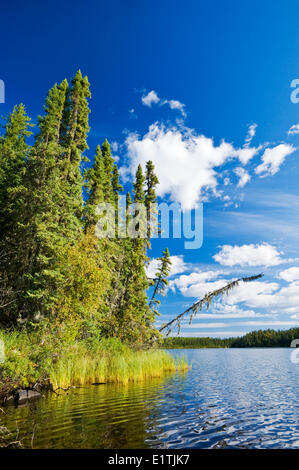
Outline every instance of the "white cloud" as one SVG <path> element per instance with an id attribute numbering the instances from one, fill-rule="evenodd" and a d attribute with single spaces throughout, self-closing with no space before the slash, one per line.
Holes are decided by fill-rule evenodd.
<path id="1" fill-rule="evenodd" d="M 177 288 L 185 297 L 194 297 L 199 298 L 204 296 L 208 292 L 219 288 L 224 286 L 228 281 L 224 280 L 220 280 L 216 279 L 224 272 L 220 271 L 214 271 L 210 271 L 194 272 L 188 275 L 182 275 L 175 279 L 169 282 L 169 286 L 174 292 Z"/>
<path id="2" fill-rule="evenodd" d="M 240 167 L 236 167 L 234 171 L 237 176 L 239 176 L 239 181 L 237 185 L 239 187 L 243 187 L 250 181 L 251 177 L 247 171 L 244 168 Z"/>
<path id="3" fill-rule="evenodd" d="M 112 152 L 117 152 L 119 149 L 119 145 L 117 141 L 112 141 L 110 145 L 112 150 L 114 151 Z"/>
<path id="4" fill-rule="evenodd" d="M 128 161 L 129 168 L 121 170 L 122 176 L 129 173 L 133 176 L 139 163 L 144 167 L 147 160 L 153 160 L 160 183 L 157 192 L 162 197 L 169 194 L 172 201 L 181 203 L 184 209 L 196 207 L 200 200 L 205 200 L 210 193 L 221 196 L 217 190 L 218 178 L 223 177 L 216 170 L 231 159 L 238 159 L 244 163 L 258 152 L 258 148 L 250 149 L 239 149 L 222 140 L 218 146 L 213 140 L 202 135 L 197 135 L 191 129 L 174 127 L 166 128 L 163 124 L 155 123 L 149 127 L 149 131 L 141 138 L 134 133 L 129 135 L 126 140 Z"/>
<path id="5" fill-rule="evenodd" d="M 173 110 L 179 110 L 184 118 L 185 116 L 186 118 L 185 105 L 178 100 L 172 100 L 174 99 L 169 100 L 165 99 L 161 100 L 158 95 L 154 90 L 153 90 L 148 93 L 147 94 L 142 96 L 141 99 L 143 105 L 150 107 L 154 104 L 159 104 L 159 106 L 162 106 L 167 105 Z"/>
<path id="6" fill-rule="evenodd" d="M 245 139 L 245 143 L 244 146 L 245 148 L 249 147 L 250 144 L 254 136 L 255 136 L 257 125 L 258 124 L 254 123 L 253 124 L 249 126 L 247 135 Z"/>
<path id="7" fill-rule="evenodd" d="M 298 312 L 299 298 L 299 287 L 298 283 L 293 283 L 285 287 L 281 288 L 279 284 L 275 283 L 259 282 L 252 282 L 247 285 L 241 284 L 233 291 L 229 294 L 225 300 L 229 304 L 244 303 L 247 307 L 252 308 L 267 309 L 270 313 L 289 314 Z"/>
<path id="8" fill-rule="evenodd" d="M 170 256 L 171 263 L 171 268 L 169 276 L 170 277 L 180 273 L 184 272 L 188 269 L 188 265 L 184 262 L 183 255 L 180 255 L 176 256 Z M 155 278 L 157 270 L 158 270 L 160 264 L 158 259 L 152 259 L 148 265 L 146 269 L 146 271 L 147 277 L 151 278 Z"/>
<path id="9" fill-rule="evenodd" d="M 218 253 L 213 256 L 213 259 L 224 266 L 273 266 L 278 265 L 284 262 L 280 256 L 283 253 L 278 252 L 275 247 L 266 243 L 258 245 L 251 244 L 239 246 L 223 245 Z"/>
<path id="10" fill-rule="evenodd" d="M 257 147 L 244 147 L 240 149 L 237 150 L 239 159 L 242 164 L 245 165 L 256 155 L 257 155 L 263 146 L 261 145 Z"/>
<path id="11" fill-rule="evenodd" d="M 288 131 L 288 135 L 294 135 L 299 133 L 299 124 L 296 124 L 292 125 L 290 129 Z"/>
<path id="12" fill-rule="evenodd" d="M 177 100 L 164 100 L 161 104 L 161 105 L 168 104 L 171 109 L 175 109 L 179 110 L 184 117 L 186 117 L 185 106 L 184 104 Z"/>
<path id="13" fill-rule="evenodd" d="M 281 272 L 280 272 L 278 277 L 288 282 L 297 281 L 299 281 L 299 267 L 291 267 L 287 269 Z"/>
<path id="14" fill-rule="evenodd" d="M 287 280 L 294 279 L 288 286 L 282 287 L 278 282 L 254 281 L 247 283 L 241 283 L 226 296 L 220 297 L 214 301 L 211 308 L 213 313 L 199 314 L 198 318 L 207 319 L 218 318 L 216 319 L 251 317 L 276 317 L 282 314 L 292 316 L 289 318 L 296 321 L 299 314 L 299 284 L 297 279 L 298 275 L 293 271 L 284 270 L 283 278 Z M 204 271 L 202 272 L 193 272 L 187 275 L 182 275 L 170 281 L 170 288 L 174 291 L 178 290 L 184 297 L 201 298 L 208 292 L 222 287 L 230 281 L 219 277 L 226 273 L 219 271 Z M 271 320 L 272 324 L 278 326 L 279 324 Z"/>
<path id="15" fill-rule="evenodd" d="M 150 107 L 153 105 L 151 104 L 157 104 L 160 100 L 160 99 L 154 89 L 147 94 L 142 96 L 141 100 L 144 105 Z"/>
<path id="16" fill-rule="evenodd" d="M 262 157 L 262 163 L 255 168 L 255 173 L 263 177 L 276 174 L 279 170 L 281 165 L 284 161 L 286 157 L 294 152 L 297 149 L 291 145 L 286 144 L 282 143 L 272 148 L 267 148 L 264 153 Z"/>
<path id="17" fill-rule="evenodd" d="M 278 321 L 272 320 L 274 321 L 248 321 L 228 323 L 227 322 L 219 323 L 221 322 L 213 323 L 206 323 L 194 322 L 188 327 L 191 328 L 222 328 L 236 326 L 236 327 L 243 326 L 250 326 L 260 328 L 274 326 L 295 326 L 299 323 L 296 321 Z"/>

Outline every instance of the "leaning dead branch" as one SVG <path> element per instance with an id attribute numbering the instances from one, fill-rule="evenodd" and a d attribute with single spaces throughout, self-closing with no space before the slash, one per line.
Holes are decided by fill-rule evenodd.
<path id="1" fill-rule="evenodd" d="M 227 294 L 234 288 L 238 286 L 240 282 L 247 283 L 261 278 L 264 274 L 252 275 L 254 276 L 240 278 L 230 282 L 221 288 L 207 293 L 203 298 L 196 302 L 179 315 L 173 319 L 169 322 L 163 325 L 159 330 L 161 333 L 163 330 L 167 330 L 166 337 L 170 334 L 173 328 L 177 328 L 177 334 L 180 334 L 181 322 L 184 316 L 188 314 L 190 315 L 189 320 L 190 325 L 194 317 L 198 312 L 202 310 L 205 305 L 208 311 L 210 305 L 215 298 L 222 295 Z"/>

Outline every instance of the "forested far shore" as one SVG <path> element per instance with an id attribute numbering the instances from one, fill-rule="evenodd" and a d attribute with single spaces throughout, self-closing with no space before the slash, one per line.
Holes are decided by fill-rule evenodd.
<path id="1" fill-rule="evenodd" d="M 163 345 L 164 349 L 197 348 L 242 348 L 265 347 L 290 347 L 291 343 L 294 339 L 299 339 L 299 328 L 293 328 L 288 330 L 276 330 L 270 329 L 253 331 L 241 337 L 234 337 L 222 339 L 221 338 L 205 337 L 170 337 L 164 338 Z"/>

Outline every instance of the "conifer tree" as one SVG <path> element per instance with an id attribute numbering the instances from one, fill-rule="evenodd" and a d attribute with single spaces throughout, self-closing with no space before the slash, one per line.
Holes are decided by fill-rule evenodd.
<path id="1" fill-rule="evenodd" d="M 23 183 L 22 204 L 19 208 L 19 232 L 17 238 L 18 258 L 22 260 L 18 267 L 18 283 L 17 290 L 21 292 L 18 304 L 18 314 L 21 321 L 31 318 L 41 318 L 54 312 L 60 281 L 59 252 L 66 244 L 75 242 L 80 239 L 82 231 L 82 178 L 80 166 L 82 152 L 87 148 L 88 116 L 89 110 L 86 98 L 90 97 L 88 80 L 78 72 L 72 82 L 71 90 L 68 90 L 67 82 L 63 81 L 60 85 L 56 85 L 49 91 L 44 109 L 46 113 L 39 120 L 39 133 L 28 159 Z"/>
<path id="2" fill-rule="evenodd" d="M 96 239 L 94 227 L 97 222 L 96 207 L 102 202 L 111 203 L 117 210 L 119 203 L 119 193 L 124 189 L 120 186 L 118 169 L 113 159 L 109 143 L 106 138 L 101 148 L 97 147 L 93 166 L 85 172 L 87 199 L 84 210 L 82 194 L 83 180 L 81 165 L 87 145 L 89 107 L 88 102 L 90 95 L 88 79 L 78 71 L 69 86 L 66 80 L 53 86 L 46 97 L 43 115 L 38 118 L 39 130 L 33 145 L 29 147 L 26 140 L 30 135 L 30 120 L 27 116 L 23 104 L 15 108 L 7 120 L 4 135 L 0 137 L 0 307 L 3 307 L 3 286 L 6 293 L 5 310 L 1 310 L 0 322 L 4 324 L 31 324 L 35 320 L 47 319 L 59 331 L 61 322 L 73 322 L 75 334 L 85 338 L 97 329 L 101 336 L 116 336 L 120 339 L 142 347 L 156 336 L 153 324 L 156 315 L 149 307 L 146 293 L 148 283 L 145 272 L 147 233 L 143 231 L 137 237 Z M 133 205 L 129 192 L 126 197 L 126 215 L 123 224 L 130 225 L 140 208 L 134 205 L 140 204 L 151 210 L 156 201 L 155 188 L 158 183 L 152 163 L 147 162 L 145 179 L 140 164 L 137 170 L 133 191 Z M 146 228 L 147 216 L 137 218 L 141 229 Z M 163 283 L 162 279 L 156 291 L 161 291 Z"/>
<path id="3" fill-rule="evenodd" d="M 126 232 L 128 236 L 128 229 L 131 219 L 131 208 L 132 202 L 130 192 L 127 192 L 126 197 Z"/>
<path id="4" fill-rule="evenodd" d="M 123 189 L 122 185 L 119 184 L 119 174 L 117 164 L 115 163 L 113 167 L 112 176 L 112 187 L 114 194 L 115 202 L 115 206 L 118 207 L 119 193 L 124 190 Z"/>
<path id="5" fill-rule="evenodd" d="M 149 301 L 149 306 L 152 307 L 159 304 L 161 302 L 155 297 L 158 295 L 164 293 L 166 288 L 168 285 L 168 277 L 170 273 L 171 267 L 172 262 L 171 261 L 169 251 L 167 247 L 163 252 L 161 257 L 157 259 L 160 263 L 159 268 L 156 274 L 155 285 L 150 302 Z"/>
<path id="6" fill-rule="evenodd" d="M 133 192 L 134 194 L 134 203 L 143 203 L 145 202 L 144 183 L 145 179 L 143 174 L 141 165 L 139 163 L 136 173 Z"/>
<path id="7" fill-rule="evenodd" d="M 31 127 L 30 120 L 26 113 L 25 106 L 23 104 L 14 107 L 13 111 L 6 120 L 4 135 L 0 137 L 0 286 L 1 296 L 3 300 L 2 304 L 6 306 L 1 312 L 1 318 L 0 323 L 5 324 L 11 322 L 13 317 L 15 318 L 17 314 L 17 287 L 18 269 L 22 261 L 23 254 L 19 252 L 19 256 L 17 256 L 19 224 L 22 223 L 19 207 L 22 202 L 22 197 L 23 182 L 29 150 L 30 149 L 25 139 L 31 135 L 30 128 Z"/>
<path id="8" fill-rule="evenodd" d="M 112 186 L 112 175 L 114 163 L 114 160 L 112 156 L 111 151 L 110 145 L 107 139 L 106 138 L 104 142 L 102 145 L 102 151 L 104 167 L 104 182 L 103 186 L 104 190 L 104 198 L 105 202 L 109 203 L 113 203 L 114 201 L 114 194 Z"/>
<path id="9" fill-rule="evenodd" d="M 157 213 L 156 202 L 157 204 L 157 198 L 155 190 L 157 185 L 159 184 L 158 178 L 154 172 L 154 165 L 152 161 L 148 161 L 146 164 L 145 183 L 146 181 L 145 202 L 147 218 L 147 232 L 148 244 L 149 246 L 149 241 L 155 230 L 157 225 L 157 221 L 153 219 Z"/>
<path id="10" fill-rule="evenodd" d="M 118 237 L 118 225 L 120 221 L 119 218 L 119 193 L 124 190 L 123 189 L 122 185 L 119 184 L 119 174 L 117 164 L 115 163 L 113 167 L 112 178 L 112 188 L 114 196 L 115 216 L 116 237 L 117 239 Z"/>
<path id="11" fill-rule="evenodd" d="M 30 119 L 26 114 L 25 106 L 21 103 L 19 106 L 15 106 L 12 113 L 8 117 L 5 124 L 5 133 L 3 137 L 0 137 L 0 235 L 2 242 L 9 224 L 11 230 L 12 215 L 17 202 L 18 192 L 21 186 L 25 170 L 26 160 L 28 156 L 29 147 L 25 140 L 33 133 L 29 130 L 31 126 Z"/>
<path id="12" fill-rule="evenodd" d="M 88 104 L 88 100 L 91 96 L 87 77 L 82 77 L 80 69 L 76 74 L 72 81 L 72 86 L 68 94 L 68 101 L 65 109 L 62 129 L 64 129 L 62 144 L 65 149 L 64 160 L 64 167 L 63 190 L 68 196 L 64 206 L 65 212 L 62 216 L 61 222 L 67 224 L 76 239 L 80 236 L 81 228 L 81 219 L 83 211 L 83 204 L 82 193 L 83 179 L 81 171 L 82 154 L 88 148 L 87 141 L 87 137 L 89 130 L 89 126 L 88 119 L 90 111 Z"/>
<path id="13" fill-rule="evenodd" d="M 93 167 L 89 168 L 85 173 L 86 185 L 88 193 L 88 198 L 85 207 L 84 212 L 85 222 L 86 228 L 96 224 L 97 220 L 96 213 L 95 214 L 96 208 L 100 203 L 104 202 L 104 184 L 105 174 L 103 158 L 100 145 L 97 145 L 96 152 Z"/>
<path id="14" fill-rule="evenodd" d="M 130 238 L 131 234 L 129 230 L 129 238 L 124 240 L 125 248 L 125 261 L 123 268 L 122 284 L 124 287 L 119 309 L 119 335 L 125 340 L 132 343 L 143 345 L 153 339 L 153 327 L 154 315 L 147 303 L 146 289 L 148 288 L 148 283 L 145 271 L 146 255 L 144 239 L 138 233 L 137 238 Z M 134 198 L 133 199 L 134 204 L 139 204 L 144 205 L 145 201 L 144 184 L 144 176 L 140 164 L 137 169 L 133 189 Z M 127 220 L 133 218 L 132 224 L 140 208 L 133 206 L 133 214 L 127 213 Z M 131 199 L 129 194 L 127 194 L 126 203 L 128 210 L 131 205 Z M 137 224 L 144 223 L 141 216 Z M 140 230 L 142 236 L 142 227 L 136 227 L 136 231 Z"/>
<path id="15" fill-rule="evenodd" d="M 67 96 L 68 90 L 68 83 L 65 78 L 59 85 L 55 84 L 48 94 L 44 107 L 45 114 L 38 117 L 40 133 L 37 137 L 37 140 L 43 141 L 46 145 L 50 142 L 54 142 L 59 143 L 61 139 L 61 135 L 63 131 L 63 121 L 66 105 Z"/>

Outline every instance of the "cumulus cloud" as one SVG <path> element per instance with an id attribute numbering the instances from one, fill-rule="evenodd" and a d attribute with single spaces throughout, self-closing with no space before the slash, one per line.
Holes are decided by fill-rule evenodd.
<path id="1" fill-rule="evenodd" d="M 160 99 L 157 94 L 153 89 L 152 91 L 151 91 L 145 95 L 143 95 L 141 99 L 143 104 L 146 106 L 151 107 L 153 103 L 154 104 L 157 104 L 160 100 Z"/>
<path id="2" fill-rule="evenodd" d="M 286 314 L 293 314 L 298 313 L 299 297 L 299 287 L 298 283 L 292 283 L 285 287 L 281 288 L 279 284 L 275 283 L 257 282 L 253 282 L 247 286 L 241 285 L 229 294 L 225 301 L 230 304 L 242 303 L 251 308 L 266 309 L 271 313 Z"/>
<path id="3" fill-rule="evenodd" d="M 206 314 L 204 318 L 220 318 L 222 313 L 223 318 L 235 318 L 260 316 L 273 317 L 283 314 L 288 315 L 292 315 L 291 319 L 296 320 L 299 313 L 299 283 L 295 281 L 283 288 L 278 282 L 255 281 L 248 283 L 241 283 L 226 296 L 219 299 L 211 306 L 213 317 L 206 317 L 211 314 Z M 184 297 L 201 298 L 208 292 L 222 287 L 230 281 L 222 278 L 220 271 L 206 271 L 206 272 L 194 273 L 187 275 L 182 275 L 170 282 L 170 286 L 172 290 L 178 290 Z M 266 313 L 262 313 L 258 310 L 266 310 Z"/>
<path id="4" fill-rule="evenodd" d="M 144 167 L 147 160 L 153 160 L 160 183 L 157 190 L 159 196 L 170 195 L 171 200 L 182 204 L 184 209 L 190 209 L 197 206 L 200 200 L 206 200 L 210 192 L 215 196 L 221 195 L 217 190 L 218 180 L 222 175 L 216 170 L 231 159 L 239 159 L 242 163 L 246 162 L 258 152 L 258 148 L 246 149 L 240 149 L 223 140 L 217 146 L 212 139 L 198 134 L 187 128 L 172 127 L 168 128 L 161 124 L 155 123 L 149 127 L 149 131 L 141 138 L 134 133 L 128 135 L 126 141 L 128 161 L 128 168 L 120 170 L 122 175 L 129 174 L 134 175 L 139 163 Z"/>
<path id="5" fill-rule="evenodd" d="M 281 257 L 281 253 L 277 251 L 276 247 L 266 243 L 261 244 L 251 244 L 239 246 L 223 245 L 218 253 L 213 256 L 213 259 L 224 266 L 273 266 L 278 265 L 284 262 Z"/>
<path id="6" fill-rule="evenodd" d="M 288 282 L 299 281 L 299 267 L 291 267 L 287 269 L 281 272 L 280 272 L 278 277 Z"/>
<path id="7" fill-rule="evenodd" d="M 255 173 L 263 177 L 276 174 L 279 170 L 286 157 L 294 152 L 296 149 L 294 146 L 283 143 L 276 146 L 272 148 L 267 148 L 262 156 L 262 163 L 255 168 Z"/>
<path id="8" fill-rule="evenodd" d="M 240 326 L 250 326 L 258 328 L 262 328 L 266 326 L 268 327 L 273 326 L 285 326 L 292 327 L 290 326 L 295 326 L 299 323 L 296 320 L 292 321 L 278 321 L 272 320 L 274 321 L 246 321 L 230 323 L 225 322 L 221 323 L 203 323 L 195 322 L 193 323 L 188 327 L 193 328 L 221 328 L 235 326 L 239 327 Z"/>
<path id="9" fill-rule="evenodd" d="M 183 255 L 179 255 L 175 256 L 170 256 L 171 264 L 171 268 L 169 276 L 170 277 L 180 273 L 184 272 L 188 269 L 188 265 L 184 262 Z M 151 278 L 155 278 L 155 277 L 160 265 L 160 263 L 158 259 L 152 259 L 148 265 L 146 269 L 146 271 L 147 277 Z"/>
<path id="10" fill-rule="evenodd" d="M 222 275 L 224 271 L 217 271 L 212 270 L 208 271 L 194 272 L 188 275 L 184 274 L 173 280 L 169 282 L 169 286 L 174 292 L 177 288 L 185 297 L 192 297 L 199 298 L 204 296 L 208 292 L 222 287 L 229 281 L 222 279 L 218 279 L 220 275 Z"/>
<path id="11" fill-rule="evenodd" d="M 296 124 L 292 125 L 290 129 L 288 131 L 288 135 L 294 135 L 299 133 L 299 124 Z"/>
<path id="12" fill-rule="evenodd" d="M 239 180 L 237 186 L 238 187 L 243 187 L 250 181 L 251 177 L 247 171 L 244 168 L 240 167 L 236 167 L 234 171 L 237 176 L 239 176 Z"/>

